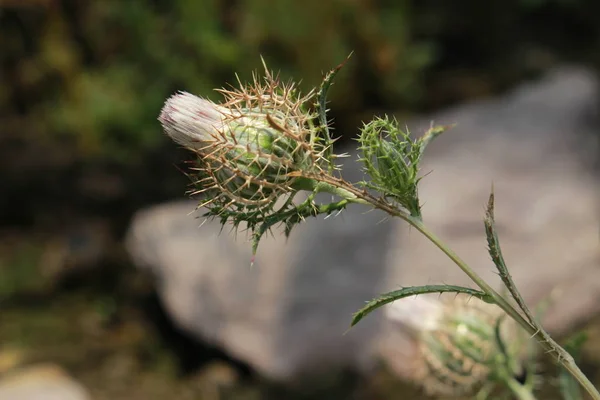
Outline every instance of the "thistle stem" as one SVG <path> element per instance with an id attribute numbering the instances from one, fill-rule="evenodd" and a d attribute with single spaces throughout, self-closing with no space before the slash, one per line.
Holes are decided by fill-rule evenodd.
<path id="1" fill-rule="evenodd" d="M 370 204 L 368 201 L 360 198 L 353 192 L 342 187 L 330 183 L 309 178 L 300 178 L 294 183 L 293 187 L 296 189 L 309 191 L 315 194 L 320 193 L 329 193 L 340 197 L 348 201 L 353 203 L 366 205 Z"/>
<path id="2" fill-rule="evenodd" d="M 469 278 L 487 294 L 492 297 L 495 303 L 499 306 L 517 322 L 531 333 L 534 334 L 535 332 L 528 321 L 524 319 L 518 311 L 508 303 L 506 299 L 502 296 L 472 269 L 452 250 L 447 246 L 432 232 L 426 227 L 420 219 L 406 215 L 400 214 L 396 214 L 420 232 L 442 251 L 456 264 L 461 268 Z"/>

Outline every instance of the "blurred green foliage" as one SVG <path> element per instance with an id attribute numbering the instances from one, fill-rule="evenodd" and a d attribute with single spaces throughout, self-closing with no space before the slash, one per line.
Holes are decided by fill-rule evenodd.
<path id="1" fill-rule="evenodd" d="M 415 97 L 419 87 L 417 73 L 431 61 L 431 49 L 410 39 L 409 11 L 407 1 L 399 1 L 388 9 L 359 2 L 307 0 L 300 2 L 293 0 L 249 0 L 236 2 L 212 0 L 136 1 L 107 0 L 92 2 L 26 2 L 19 8 L 2 10 L 4 20 L 2 42 L 4 64 L 8 66 L 2 84 L 13 95 L 2 96 L 2 108 L 24 108 L 24 116 L 32 120 L 23 125 L 41 133 L 66 137 L 86 154 L 99 154 L 122 160 L 135 157 L 135 152 L 156 144 L 161 138 L 156 119 L 164 98 L 176 90 L 186 90 L 218 100 L 211 91 L 225 82 L 234 83 L 234 73 L 239 70 L 242 78 L 249 78 L 250 71 L 259 67 L 261 53 L 273 68 L 280 69 L 285 77 L 302 77 L 307 88 L 319 82 L 322 71 L 340 63 L 356 46 L 356 41 L 363 42 L 380 90 L 387 96 Z M 351 93 L 359 93 L 362 82 L 347 77 L 337 92 L 338 102 L 356 107 L 361 100 L 350 97 Z M 9 104 L 14 96 L 21 97 L 21 104 Z"/>
<path id="2" fill-rule="evenodd" d="M 493 5 L 473 0 L 450 2 L 443 0 L 299 0 L 141 0 L 133 1 L 109 0 L 84 2 L 73 0 L 0 0 L 0 120 L 4 137 L 19 142 L 43 143 L 44 153 L 72 159 L 96 157 L 129 163 L 164 140 L 156 119 L 164 99 L 176 90 L 185 90 L 219 100 L 212 89 L 235 81 L 235 71 L 248 80 L 251 71 L 260 67 L 260 55 L 286 78 L 302 79 L 305 90 L 319 83 L 322 72 L 340 63 L 352 50 L 355 55 L 339 77 L 331 99 L 338 114 L 352 115 L 367 108 L 419 109 L 493 91 L 522 77 L 525 71 L 548 66 L 547 50 L 588 52 L 598 44 L 596 22 L 593 18 L 594 1 L 510 0 Z M 564 18 L 559 29 L 577 26 L 577 31 L 556 32 L 555 17 Z M 540 27 L 530 22 L 542 21 Z M 585 44 L 577 37 L 587 37 Z"/>
<path id="3" fill-rule="evenodd" d="M 40 272 L 39 263 L 42 256 L 41 247 L 36 243 L 29 241 L 5 244 L 0 245 L 0 273 L 2 277 L 0 280 L 0 303 L 7 298 L 19 292 L 35 291 L 44 289 L 49 283 L 49 279 L 43 279 L 46 277 Z"/>

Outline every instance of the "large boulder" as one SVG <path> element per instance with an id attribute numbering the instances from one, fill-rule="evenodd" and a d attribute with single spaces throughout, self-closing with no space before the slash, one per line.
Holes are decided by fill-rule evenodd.
<path id="1" fill-rule="evenodd" d="M 213 221 L 203 225 L 191 215 L 196 203 L 182 201 L 144 209 L 135 216 L 126 242 L 135 265 L 153 271 L 161 298 L 175 322 L 199 338 L 219 346 L 273 379 L 289 379 L 303 372 L 345 365 L 365 370 L 381 357 L 403 374 L 414 347 L 395 324 L 386 321 L 382 312 L 375 313 L 344 335 L 352 314 L 368 300 L 385 291 L 402 286 L 431 283 L 469 283 L 461 271 L 415 231 L 394 220 L 360 206 L 353 206 L 335 218 L 309 220 L 297 227 L 288 240 L 279 234 L 261 241 L 255 266 L 250 268 L 250 244 L 241 233 L 236 238 Z M 423 173 L 432 172 L 423 180 L 420 192 L 425 223 L 483 275 L 498 284 L 487 250 L 481 217 L 493 182 L 497 199 L 497 217 L 501 241 L 509 266 L 527 299 L 534 303 L 555 289 L 563 294 L 548 314 L 548 325 L 553 332 L 563 332 L 600 309 L 600 258 L 597 177 L 591 173 L 592 150 L 597 144 L 599 126 L 593 118 L 599 96 L 597 82 L 588 71 L 565 67 L 534 83 L 530 83 L 500 98 L 464 105 L 408 124 L 416 135 L 425 130 L 431 121 L 458 125 L 431 144 L 423 164 Z M 362 178 L 355 156 L 345 162 L 343 173 L 347 180 L 356 181 Z"/>

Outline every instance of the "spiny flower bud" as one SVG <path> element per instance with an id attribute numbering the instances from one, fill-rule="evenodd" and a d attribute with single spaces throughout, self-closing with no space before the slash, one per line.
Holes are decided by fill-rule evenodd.
<path id="1" fill-rule="evenodd" d="M 270 209 L 281 195 L 293 193 L 296 184 L 304 174 L 320 172 L 323 159 L 324 150 L 315 139 L 316 135 L 311 124 L 312 116 L 304 110 L 304 104 L 311 97 L 297 98 L 293 85 L 282 85 L 267 72 L 266 84 L 260 84 L 255 77 L 254 85 L 233 91 L 219 90 L 226 96 L 226 103 L 219 105 L 185 92 L 177 93 L 166 101 L 159 118 L 166 134 L 176 142 L 197 153 L 199 157 L 197 187 L 195 194 L 206 194 L 207 205 L 212 203 L 221 208 Z"/>
<path id="2" fill-rule="evenodd" d="M 392 198 L 409 212 L 413 216 L 420 216 L 420 206 L 417 192 L 419 161 L 422 152 L 419 140 L 413 142 L 408 134 L 402 131 L 395 120 L 386 118 L 377 118 L 365 125 L 362 129 L 358 139 L 361 153 L 360 160 L 364 165 L 365 172 L 370 176 L 371 181 L 366 183 L 366 186 L 379 192 L 387 198 Z"/>
<path id="3" fill-rule="evenodd" d="M 421 178 L 419 174 L 419 164 L 425 149 L 430 142 L 451 126 L 432 126 L 420 138 L 412 139 L 409 133 L 401 130 L 397 121 L 387 117 L 381 118 L 376 118 L 362 127 L 358 140 L 360 155 L 359 160 L 363 163 L 365 171 L 371 180 L 363 183 L 363 185 L 378 192 L 387 200 L 392 200 L 405 209 L 413 217 L 421 218 L 421 209 L 418 194 L 418 184 Z"/>
<path id="4" fill-rule="evenodd" d="M 462 396 L 472 394 L 484 384 L 494 380 L 501 375 L 522 373 L 520 359 L 523 342 L 519 336 L 518 328 L 510 319 L 502 319 L 502 313 L 499 307 L 464 295 L 459 295 L 450 299 L 433 298 L 422 295 L 413 300 L 395 301 L 388 309 L 388 317 L 408 328 L 415 338 L 420 352 L 420 358 L 413 376 L 414 381 L 424 388 L 428 395 L 441 396 Z"/>

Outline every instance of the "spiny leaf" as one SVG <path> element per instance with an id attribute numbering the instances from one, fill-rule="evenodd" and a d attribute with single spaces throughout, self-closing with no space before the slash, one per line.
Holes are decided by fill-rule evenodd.
<path id="1" fill-rule="evenodd" d="M 526 304 L 518 290 L 507 268 L 501 251 L 497 233 L 495 229 L 494 212 L 494 194 L 492 189 L 488 203 L 485 219 L 484 220 L 490 255 L 500 274 L 501 279 L 509 291 L 511 295 L 525 315 L 532 328 L 536 330 L 535 336 L 538 341 L 547 343 L 551 349 L 556 352 L 558 360 L 572 358 L 568 352 L 558 345 L 554 339 L 548 334 L 537 320 Z"/>
<path id="2" fill-rule="evenodd" d="M 352 55 L 351 52 L 344 61 L 327 73 L 324 77 L 317 94 L 316 109 L 318 114 L 319 128 L 320 131 L 324 137 L 325 141 L 324 145 L 325 147 L 324 159 L 331 160 L 333 150 L 332 145 L 334 140 L 332 138 L 329 130 L 329 126 L 327 118 L 327 94 L 329 89 L 332 84 L 334 79 L 337 74 L 346 63 Z M 329 170 L 330 174 L 332 172 L 334 167 L 333 163 L 330 163 Z"/>
<path id="3" fill-rule="evenodd" d="M 355 325 L 361 320 L 369 314 L 382 306 L 397 300 L 408 297 L 422 294 L 437 293 L 449 293 L 466 294 L 480 299 L 489 303 L 493 303 L 493 300 L 490 296 L 483 292 L 478 290 L 466 287 L 451 285 L 428 285 L 424 286 L 415 286 L 407 287 L 380 295 L 380 296 L 370 301 L 362 308 L 353 315 L 351 327 Z"/>
<path id="4" fill-rule="evenodd" d="M 484 221 L 489 253 L 499 273 L 501 279 L 511 295 L 532 325 L 536 325 L 535 318 L 533 314 L 528 307 L 518 290 L 507 267 L 501 250 L 497 232 L 495 228 L 494 209 L 494 193 L 492 188 L 489 198 Z"/>

